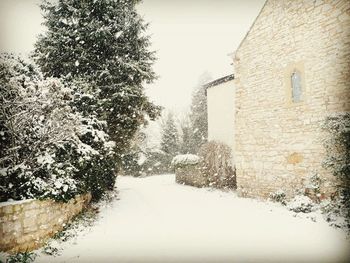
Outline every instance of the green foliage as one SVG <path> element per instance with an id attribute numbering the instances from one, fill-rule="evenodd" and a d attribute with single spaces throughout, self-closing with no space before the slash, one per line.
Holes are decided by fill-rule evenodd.
<path id="1" fill-rule="evenodd" d="M 179 146 L 178 139 L 178 132 L 175 123 L 174 119 L 173 114 L 169 113 L 167 117 L 167 119 L 162 131 L 161 146 L 162 151 L 167 154 L 171 155 L 175 155 L 178 151 L 178 144 Z"/>
<path id="2" fill-rule="evenodd" d="M 34 58 L 46 76 L 65 77 L 69 79 L 83 79 L 90 84 L 92 90 L 88 93 L 97 100 L 93 102 L 94 106 L 92 110 L 100 120 L 106 120 L 108 125 L 108 134 L 116 143 L 116 151 L 118 156 L 122 156 L 130 146 L 132 139 L 141 123 L 145 123 L 145 113 L 153 120 L 159 115 L 160 108 L 152 104 L 145 95 L 142 86 L 144 82 L 152 82 L 156 77 L 151 67 L 155 59 L 154 52 L 148 51 L 150 44 L 149 37 L 144 34 L 148 26 L 137 13 L 135 5 L 138 1 L 117 0 L 113 1 L 108 0 L 94 1 L 60 0 L 56 3 L 44 2 L 41 7 L 45 15 L 45 24 L 48 33 L 40 36 L 35 46 Z"/>
<path id="3" fill-rule="evenodd" d="M 162 164 L 166 171 L 171 171 L 171 161 L 179 152 L 179 138 L 177 128 L 175 124 L 174 118 L 172 113 L 169 113 L 168 115 L 165 123 L 162 130 L 161 145 L 161 153 L 164 155 L 160 160 Z"/>
<path id="4" fill-rule="evenodd" d="M 314 201 L 318 203 L 320 203 L 322 194 L 321 193 L 321 186 L 323 181 L 322 179 L 316 171 L 315 171 L 311 173 L 311 174 L 308 178 L 308 183 L 307 181 L 306 188 L 304 194 L 309 197 Z"/>
<path id="5" fill-rule="evenodd" d="M 149 151 L 145 153 L 145 157 L 146 159 L 142 165 L 140 166 L 141 170 L 141 173 L 148 175 L 153 174 L 159 174 L 166 173 L 170 172 L 170 163 L 168 155 L 163 152 L 163 151 L 159 150 L 155 150 L 153 151 Z"/>
<path id="6" fill-rule="evenodd" d="M 337 176 L 345 180 L 350 180 L 350 112 L 337 114 L 327 117 L 324 125 L 324 129 L 328 131 L 331 136 L 325 141 L 325 146 L 327 151 L 328 157 L 324 162 L 324 166 L 331 169 L 335 176 Z"/>
<path id="7" fill-rule="evenodd" d="M 273 202 L 277 202 L 283 204 L 281 205 L 286 205 L 287 203 L 286 199 L 286 195 L 283 190 L 279 190 L 275 192 L 270 194 L 269 197 L 269 199 L 273 201 Z"/>
<path id="8" fill-rule="evenodd" d="M 139 151 L 130 151 L 130 152 L 124 155 L 122 159 L 122 165 L 124 174 L 133 176 L 137 177 L 141 175 L 141 168 L 138 162 L 139 158 Z"/>
<path id="9" fill-rule="evenodd" d="M 333 200 L 325 200 L 320 203 L 320 209 L 326 221 L 332 226 L 337 228 L 341 228 L 348 232 L 348 234 L 350 234 L 349 230 L 350 230 L 349 226 L 348 219 L 346 219 L 346 213 L 348 213 L 349 212 L 344 209 L 344 204 L 345 200 L 341 197 Z"/>
<path id="10" fill-rule="evenodd" d="M 149 37 L 144 34 L 148 26 L 137 13 L 135 5 L 140 1 L 115 0 L 117 1 L 104 0 L 98 1 L 60 0 L 56 1 L 44 1 L 41 7 L 45 19 L 44 24 L 47 29 L 45 35 L 40 35 L 35 45 L 33 56 L 45 77 L 60 78 L 57 93 L 68 89 L 67 97 L 57 101 L 63 103 L 61 110 L 75 117 L 67 126 L 57 125 L 61 130 L 66 127 L 71 133 L 57 143 L 41 145 L 37 156 L 50 155 L 50 162 L 39 166 L 29 163 L 30 157 L 23 162 L 23 152 L 28 156 L 33 155 L 32 142 L 47 141 L 32 137 L 27 148 L 20 142 L 20 150 L 12 154 L 13 158 L 6 165 L 3 161 L 2 167 L 6 167 L 0 180 L 0 187 L 15 189 L 6 192 L 1 198 L 5 199 L 11 197 L 18 199 L 29 197 L 44 198 L 48 197 L 65 201 L 77 193 L 91 191 L 94 200 L 100 199 L 106 189 L 113 189 L 116 173 L 123 162 L 123 158 L 130 147 L 133 138 L 140 125 L 146 123 L 145 116 L 148 115 L 151 120 L 159 116 L 160 108 L 152 104 L 144 94 L 143 83 L 153 81 L 156 77 L 151 67 L 155 59 L 154 52 L 148 51 L 150 44 Z M 25 137 L 6 130 L 10 126 L 8 121 L 0 117 L 1 135 L 1 158 L 10 156 L 9 150 L 13 149 L 14 138 Z M 14 99 L 6 85 L 13 76 L 8 76 L 7 70 L 4 66 L 0 71 L 3 91 L 7 100 Z M 14 72 L 24 76 L 23 84 L 36 73 L 27 66 L 20 73 L 16 68 Z M 73 185 L 68 192 L 64 183 L 69 181 Z M 61 116 L 61 122 L 55 118 L 55 122 L 61 123 L 71 118 Z M 37 124 L 28 127 L 28 137 Z M 50 127 L 46 119 L 41 128 Z M 15 114 L 8 107 L 7 116 Z M 55 191 L 46 191 L 51 187 Z M 62 181 L 57 182 L 61 177 Z"/>
<path id="11" fill-rule="evenodd" d="M 348 228 L 350 228 L 350 113 L 347 112 L 335 114 L 328 116 L 324 124 L 323 128 L 327 131 L 330 136 L 324 141 L 324 145 L 326 149 L 327 153 L 327 157 L 323 163 L 324 167 L 331 170 L 332 172 L 339 180 L 341 182 L 339 186 L 341 195 L 341 199 L 343 204 L 343 209 L 347 217 L 348 223 Z"/>
<path id="12" fill-rule="evenodd" d="M 191 126 L 190 130 L 192 131 L 188 144 L 189 146 L 187 150 L 190 153 L 197 154 L 200 148 L 203 144 L 207 142 L 208 132 L 207 107 L 206 89 L 204 85 L 208 83 L 211 78 L 208 73 L 204 73 L 200 76 L 198 86 L 194 90 L 192 97 L 191 109 L 190 116 Z"/>
<path id="13" fill-rule="evenodd" d="M 8 164 L 12 162 L 8 155 L 9 150 L 14 156 L 14 151 L 12 150 L 15 146 L 14 141 L 17 134 L 12 134 L 11 129 L 15 124 L 10 117 L 20 110 L 21 110 L 26 106 L 19 104 L 14 106 L 14 102 L 18 99 L 21 86 L 25 86 L 29 82 L 35 81 L 40 78 L 40 75 L 33 66 L 26 63 L 21 59 L 17 58 L 10 54 L 2 53 L 0 57 L 0 108 L 0 159 L 3 163 Z M 22 151 L 23 155 L 26 151 Z"/>
<path id="14" fill-rule="evenodd" d="M 27 252 L 21 252 L 10 256 L 6 259 L 6 263 L 29 263 L 34 262 L 36 255 L 35 253 L 26 251 Z"/>
<path id="15" fill-rule="evenodd" d="M 308 213 L 312 212 L 315 208 L 315 203 L 308 197 L 304 195 L 296 195 L 292 200 L 287 203 L 287 208 L 292 211 L 298 213 Z"/>
<path id="16" fill-rule="evenodd" d="M 115 180 L 114 170 L 115 160 L 114 144 L 106 133 L 107 129 L 106 123 L 98 120 L 92 115 L 79 112 L 76 106 L 83 96 L 82 89 L 76 82 L 73 90 L 69 85 L 69 81 L 65 84 L 58 79 L 44 78 L 34 66 L 7 54 L 1 56 L 0 71 L 0 97 L 2 105 L 0 112 L 1 133 L 0 180 L 0 200 L 5 201 L 10 198 L 17 200 L 28 198 L 35 198 L 42 199 L 49 198 L 59 201 L 66 201 L 80 193 L 91 192 L 94 200 L 99 199 L 105 190 L 113 187 Z"/>
<path id="17" fill-rule="evenodd" d="M 78 141 L 73 138 L 74 134 L 70 125 L 76 122 L 75 116 L 67 105 L 66 98 L 67 94 L 65 89 L 60 90 L 61 83 L 54 79 L 44 79 L 34 66 L 20 59 L 8 54 L 1 54 L 0 70 L 1 68 L 0 88 L 1 108 L 0 112 L 1 134 L 0 179 L 0 200 L 5 201 L 9 198 L 18 199 L 38 197 L 39 198 L 55 197 L 65 199 L 69 198 L 79 192 L 78 184 L 70 177 L 72 170 L 66 169 L 68 164 L 64 162 L 59 163 L 53 161 L 56 149 L 69 142 L 77 146 Z"/>
<path id="18" fill-rule="evenodd" d="M 44 253 L 48 255 L 54 256 L 58 256 L 59 254 L 59 249 L 56 247 L 50 245 L 46 245 L 43 250 Z"/>

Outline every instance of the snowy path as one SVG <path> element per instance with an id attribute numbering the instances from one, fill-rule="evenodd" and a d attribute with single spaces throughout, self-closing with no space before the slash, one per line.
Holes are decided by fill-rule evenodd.
<path id="1" fill-rule="evenodd" d="M 88 233 L 78 236 L 76 244 L 71 245 L 66 243 L 62 255 L 58 257 L 44 256 L 37 258 L 37 262 L 195 262 L 328 262 L 346 261 L 346 255 L 349 244 L 342 232 L 330 227 L 323 221 L 313 222 L 309 219 L 293 217 L 293 213 L 275 204 L 260 202 L 248 199 L 238 198 L 232 193 L 195 188 L 175 184 L 173 175 L 163 175 L 144 178 L 118 177 L 119 200 L 115 200 L 110 208 L 102 208 L 101 217 L 97 223 Z"/>

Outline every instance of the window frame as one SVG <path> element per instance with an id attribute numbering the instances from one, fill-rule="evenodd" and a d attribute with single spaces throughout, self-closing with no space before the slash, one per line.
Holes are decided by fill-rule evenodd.
<path id="1" fill-rule="evenodd" d="M 300 71 L 296 69 L 294 69 L 290 76 L 291 82 L 292 97 L 292 101 L 295 103 L 301 102 L 303 100 L 303 96 L 302 81 L 301 82 L 302 78 Z"/>
<path id="2" fill-rule="evenodd" d="M 308 96 L 307 95 L 307 90 L 305 78 L 304 64 L 301 60 L 301 62 L 297 62 L 291 63 L 284 69 L 285 89 L 286 96 L 285 100 L 286 102 L 286 106 L 289 107 L 297 106 L 305 104 L 307 101 Z M 296 101 L 293 96 L 293 91 L 292 74 L 296 72 L 298 72 L 300 77 L 300 99 Z"/>

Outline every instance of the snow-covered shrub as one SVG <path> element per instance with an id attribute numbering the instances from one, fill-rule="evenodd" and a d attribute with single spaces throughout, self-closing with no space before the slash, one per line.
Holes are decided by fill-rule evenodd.
<path id="1" fill-rule="evenodd" d="M 232 165 L 232 160 L 231 151 L 230 147 L 222 143 L 218 142 L 211 141 L 203 145 L 199 151 L 199 155 L 202 159 L 201 166 L 202 172 L 206 175 L 208 180 L 209 186 L 212 186 L 222 188 L 236 188 L 236 178 L 234 169 Z"/>
<path id="2" fill-rule="evenodd" d="M 349 158 L 350 154 L 350 112 L 341 112 L 339 113 L 335 113 L 327 117 L 324 123 L 323 127 L 327 134 L 328 135 L 324 141 L 324 145 L 327 153 L 327 156 L 323 162 L 323 166 L 331 171 L 337 178 L 339 182 L 337 186 L 339 191 L 339 198 L 342 202 L 342 209 L 344 214 L 346 215 L 348 227 L 350 230 L 350 162 Z"/>
<path id="3" fill-rule="evenodd" d="M 347 217 L 346 211 L 344 211 L 344 202 L 341 197 L 337 199 L 333 200 L 327 199 L 329 200 L 323 200 L 319 205 L 319 207 L 323 215 L 327 222 L 332 226 L 349 230 L 349 223 L 346 217 Z"/>
<path id="4" fill-rule="evenodd" d="M 81 148 L 78 153 L 82 154 L 86 151 L 92 151 L 92 154 L 85 157 L 85 155 L 80 155 L 76 164 L 77 171 L 74 177 L 80 181 L 83 181 L 86 190 L 91 192 L 94 199 L 99 199 L 106 189 L 113 189 L 115 181 L 115 153 L 114 151 L 115 143 L 109 140 L 109 136 L 105 131 L 107 127 L 106 123 L 95 118 L 92 117 L 88 118 L 83 118 L 82 125 L 80 125 L 77 133 L 80 139 L 83 143 L 84 148 Z"/>
<path id="5" fill-rule="evenodd" d="M 35 259 L 37 255 L 33 252 L 25 251 L 27 252 L 21 252 L 11 255 L 6 259 L 6 263 L 29 263 L 34 262 Z"/>
<path id="6" fill-rule="evenodd" d="M 316 171 L 315 171 L 311 173 L 311 174 L 307 179 L 305 187 L 305 195 L 309 197 L 318 203 L 320 202 L 322 196 L 321 189 L 322 179 Z"/>
<path id="7" fill-rule="evenodd" d="M 140 166 L 138 162 L 139 156 L 139 152 L 132 151 L 128 153 L 123 155 L 122 158 L 122 170 L 123 174 L 132 176 L 137 177 L 141 175 L 142 175 Z"/>
<path id="8" fill-rule="evenodd" d="M 282 205 L 286 205 L 286 195 L 284 191 L 283 190 L 279 190 L 275 192 L 270 194 L 269 198 L 271 198 L 269 199 L 275 202 L 281 203 Z"/>
<path id="9" fill-rule="evenodd" d="M 36 197 L 51 197 L 59 199 L 69 198 L 77 192 L 78 184 L 71 176 L 71 169 L 66 169 L 67 163 L 56 163 L 54 159 L 55 155 L 55 149 L 61 147 L 64 142 L 79 143 L 74 133 L 74 128 L 78 120 L 67 105 L 66 101 L 69 96 L 69 91 L 63 87 L 57 79 L 43 79 L 40 73 L 33 66 L 6 54 L 1 56 L 1 81 L 0 85 L 1 103 L 1 131 L 5 138 L 2 142 L 2 147 L 0 163 L 1 171 L 0 176 L 1 200 L 6 200 L 7 198 L 20 199 Z M 67 184 L 55 183 L 66 180 Z"/>
<path id="10" fill-rule="evenodd" d="M 99 122 L 92 116 L 84 116 L 72 107 L 74 99 L 74 91 L 57 78 L 44 79 L 35 67 L 9 55 L 2 55 L 2 61 L 0 65 L 0 101 L 2 105 L 0 115 L 1 134 L 0 173 L 0 198 L 2 202 L 10 198 L 14 199 L 37 198 L 52 198 L 56 200 L 67 200 L 79 193 L 89 191 L 94 195 L 95 188 L 97 198 L 103 189 L 114 184 L 115 175 L 110 172 L 115 163 L 108 158 L 114 155 L 114 143 L 108 140 L 108 135 L 104 132 L 105 124 Z M 105 165 L 100 165 L 100 161 Z"/>
<path id="11" fill-rule="evenodd" d="M 291 201 L 287 203 L 287 208 L 292 211 L 299 213 L 300 212 L 307 213 L 312 212 L 313 209 L 315 204 L 313 202 L 309 197 L 302 195 L 296 195 Z"/>
<path id="12" fill-rule="evenodd" d="M 73 79 L 67 76 L 63 81 L 72 88 L 73 98 L 70 103 L 74 112 L 80 116 L 81 125 L 77 129 L 77 135 L 84 146 L 82 152 L 91 149 L 93 154 L 87 158 L 83 158 L 79 157 L 79 162 L 74 162 L 77 169 L 76 178 L 84 182 L 84 189 L 91 192 L 93 200 L 99 199 L 106 189 L 112 189 L 114 185 L 116 176 L 116 168 L 117 162 L 115 149 L 117 144 L 109 138 L 107 122 L 100 115 L 100 103 L 99 96 L 100 90 L 96 88 L 94 83 L 87 82 L 82 79 Z"/>
<path id="13" fill-rule="evenodd" d="M 192 165 L 198 164 L 200 161 L 200 157 L 196 155 L 192 154 L 186 154 L 182 155 L 178 155 L 173 158 L 171 164 L 175 167 L 179 166 Z"/>

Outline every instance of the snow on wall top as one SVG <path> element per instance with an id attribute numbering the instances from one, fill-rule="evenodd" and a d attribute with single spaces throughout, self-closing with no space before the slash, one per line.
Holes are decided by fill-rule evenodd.
<path id="1" fill-rule="evenodd" d="M 9 199 L 8 201 L 4 202 L 0 202 L 0 207 L 8 206 L 13 205 L 17 205 L 29 202 L 36 200 L 37 199 L 29 199 L 19 200 L 15 200 Z"/>
<path id="2" fill-rule="evenodd" d="M 193 165 L 199 163 L 200 159 L 200 157 L 196 155 L 192 154 L 186 154 L 182 155 L 178 155 L 173 158 L 171 163 L 173 166 L 184 165 Z"/>
<path id="3" fill-rule="evenodd" d="M 234 79 L 234 74 L 230 74 L 230 75 L 225 76 L 210 82 L 204 85 L 205 89 L 207 89 L 211 87 L 219 85 L 219 84 L 227 82 Z"/>

